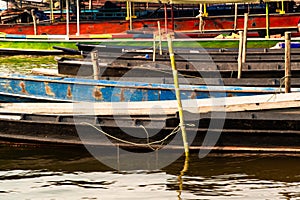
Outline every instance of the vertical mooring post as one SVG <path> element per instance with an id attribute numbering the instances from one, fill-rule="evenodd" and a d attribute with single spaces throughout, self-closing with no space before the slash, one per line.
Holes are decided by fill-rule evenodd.
<path id="1" fill-rule="evenodd" d="M 132 15 L 132 3 L 133 2 L 129 1 L 129 27 L 131 31 L 133 28 Z"/>
<path id="2" fill-rule="evenodd" d="M 155 62 L 156 58 L 156 35 L 157 34 L 153 33 L 153 62 Z"/>
<path id="3" fill-rule="evenodd" d="M 94 80 L 99 80 L 100 70 L 99 71 L 98 56 L 98 51 L 96 50 L 97 51 L 92 51 L 91 53 L 91 57 L 93 68 L 93 76 Z"/>
<path id="4" fill-rule="evenodd" d="M 37 35 L 37 27 L 36 20 L 36 16 L 34 12 L 34 8 L 33 10 L 32 8 L 31 13 L 33 21 L 34 31 L 34 35 Z"/>
<path id="5" fill-rule="evenodd" d="M 291 52 L 291 32 L 285 32 L 285 93 L 290 93 L 291 91 L 291 54 L 290 56 Z"/>
<path id="6" fill-rule="evenodd" d="M 158 27 L 159 41 L 159 54 L 162 55 L 162 36 L 161 32 L 160 21 L 157 21 Z"/>
<path id="7" fill-rule="evenodd" d="M 167 9 L 167 5 L 168 4 L 164 3 L 164 13 L 165 17 L 164 15 L 165 25 L 165 33 L 169 32 L 168 31 L 168 16 Z"/>
<path id="8" fill-rule="evenodd" d="M 243 65 L 246 61 L 247 45 L 247 38 L 248 22 L 248 13 L 245 13 L 244 16 L 244 25 L 243 40 L 243 45 L 242 60 Z"/>
<path id="9" fill-rule="evenodd" d="M 174 55 L 172 42 L 171 35 L 169 34 L 167 34 L 167 38 L 168 42 L 169 53 L 171 64 L 173 74 L 174 84 L 176 96 L 178 107 L 179 116 L 180 120 L 180 127 L 181 127 L 183 143 L 186 157 L 189 155 L 189 148 L 187 140 L 186 131 L 185 127 L 183 111 L 180 93 L 178 78 L 178 73 L 175 61 L 175 55 Z"/>
<path id="10" fill-rule="evenodd" d="M 238 61 L 238 74 L 237 78 L 240 79 L 242 74 L 242 59 L 243 43 L 243 31 L 239 31 L 239 46 Z"/>
<path id="11" fill-rule="evenodd" d="M 266 9 L 266 37 L 268 40 L 270 36 L 269 33 L 269 3 L 267 2 L 265 3 Z"/>
<path id="12" fill-rule="evenodd" d="M 237 20 L 238 8 L 238 4 L 237 3 L 233 4 L 235 5 L 235 9 L 234 22 L 234 31 L 236 31 L 237 27 Z"/>

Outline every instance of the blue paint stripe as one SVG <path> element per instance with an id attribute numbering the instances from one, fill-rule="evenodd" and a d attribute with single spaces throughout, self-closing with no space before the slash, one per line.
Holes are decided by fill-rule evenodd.
<path id="1" fill-rule="evenodd" d="M 26 35 L 11 34 L 6 34 L 6 38 L 17 39 L 26 39 Z"/>

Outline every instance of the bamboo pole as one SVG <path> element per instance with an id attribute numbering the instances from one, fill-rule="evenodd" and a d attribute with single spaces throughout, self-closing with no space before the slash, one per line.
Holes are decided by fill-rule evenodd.
<path id="1" fill-rule="evenodd" d="M 200 4 L 199 9 L 199 16 L 198 14 L 199 18 L 199 30 L 202 34 L 203 30 L 203 11 L 202 13 L 203 8 L 203 4 Z"/>
<path id="2" fill-rule="evenodd" d="M 237 19 L 238 9 L 238 5 L 239 4 L 235 3 L 235 10 L 234 23 L 234 31 L 236 31 L 237 27 Z"/>
<path id="3" fill-rule="evenodd" d="M 165 22 L 165 33 L 169 32 L 168 31 L 168 25 L 167 27 L 168 21 L 167 8 L 167 4 L 164 4 L 164 12 L 165 18 L 164 16 L 165 20 L 164 18 Z"/>
<path id="4" fill-rule="evenodd" d="M 284 1 L 281 2 L 281 7 L 280 14 L 285 14 L 284 3 Z"/>
<path id="5" fill-rule="evenodd" d="M 189 146 L 187 140 L 185 125 L 184 120 L 183 109 L 181 99 L 179 86 L 178 79 L 178 73 L 175 61 L 175 58 L 173 50 L 172 40 L 170 34 L 167 34 L 167 38 L 168 42 L 169 53 L 171 64 L 172 69 L 173 73 L 174 84 L 177 102 L 179 115 L 180 120 L 180 124 L 182 135 L 183 143 L 185 152 L 185 156 L 188 157 L 189 153 Z"/>
<path id="6" fill-rule="evenodd" d="M 206 17 L 208 16 L 207 10 L 207 6 L 206 3 L 204 3 L 203 8 L 204 9 L 203 12 L 203 16 Z"/>
<path id="7" fill-rule="evenodd" d="M 69 27 L 69 18 L 70 20 L 69 15 L 69 0 L 66 0 L 66 34 L 68 39 L 70 34 Z"/>
<path id="8" fill-rule="evenodd" d="M 174 33 L 175 28 L 174 15 L 174 13 L 173 4 L 170 5 L 171 9 L 171 22 L 172 30 Z"/>
<path id="9" fill-rule="evenodd" d="M 37 35 L 37 30 L 36 17 L 34 13 L 34 8 L 33 10 L 32 8 L 31 13 L 33 20 L 34 31 L 34 35 Z"/>
<path id="10" fill-rule="evenodd" d="M 248 21 L 248 13 L 245 13 L 244 16 L 244 25 L 243 40 L 243 44 L 242 59 L 242 63 L 245 63 L 246 61 L 247 45 L 247 37 Z"/>
<path id="11" fill-rule="evenodd" d="M 134 29 L 133 28 L 132 19 L 132 5 L 130 0 L 129 5 L 129 23 L 130 21 L 129 26 L 130 30 Z"/>
<path id="12" fill-rule="evenodd" d="M 126 20 L 129 20 L 129 1 L 126 1 Z"/>
<path id="13" fill-rule="evenodd" d="M 266 38 L 269 38 L 269 4 L 270 3 L 266 2 Z"/>
<path id="14" fill-rule="evenodd" d="M 79 4 L 80 0 L 78 0 L 76 1 L 77 9 L 77 17 L 76 15 L 77 19 L 77 30 L 76 35 L 79 36 L 80 34 L 80 2 Z"/>
<path id="15" fill-rule="evenodd" d="M 97 51 L 92 51 L 91 53 L 91 57 L 93 68 L 93 74 L 94 80 L 99 80 L 99 76 L 100 72 L 98 62 L 98 51 L 96 50 Z"/>
<path id="16" fill-rule="evenodd" d="M 50 18 L 51 24 L 54 20 L 53 9 L 53 0 L 50 0 Z"/>
<path id="17" fill-rule="evenodd" d="M 243 43 L 243 31 L 239 31 L 239 47 L 238 62 L 238 77 L 236 78 L 240 79 L 242 74 L 242 59 Z"/>
<path id="18" fill-rule="evenodd" d="M 158 27 L 159 41 L 159 54 L 162 55 L 162 36 L 161 32 L 160 21 L 157 21 Z"/>
<path id="19" fill-rule="evenodd" d="M 88 6 L 89 4 L 88 9 L 91 10 L 92 8 L 92 0 L 89 0 L 89 2 Z"/>
<path id="20" fill-rule="evenodd" d="M 291 37 L 291 32 L 285 32 L 285 93 L 290 93 L 291 91 L 291 65 L 290 60 L 291 62 L 291 57 L 290 53 L 291 53 L 290 49 Z"/>
<path id="21" fill-rule="evenodd" d="M 153 62 L 155 62 L 156 58 L 156 35 L 157 34 L 153 33 Z"/>

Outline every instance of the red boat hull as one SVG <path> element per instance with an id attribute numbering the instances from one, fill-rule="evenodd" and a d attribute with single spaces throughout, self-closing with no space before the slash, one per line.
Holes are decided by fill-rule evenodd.
<path id="1" fill-rule="evenodd" d="M 80 22 L 80 34 L 102 34 L 121 33 L 129 30 L 129 21 L 109 20 L 111 21 L 84 22 Z M 300 18 L 300 13 L 294 13 L 290 14 L 286 14 L 282 15 L 278 14 L 270 15 L 269 24 L 271 30 L 274 29 L 283 31 L 286 30 L 297 29 L 297 25 Z M 204 19 L 203 31 L 233 31 L 234 23 L 234 16 L 212 16 Z M 0 27 L 0 31 L 9 34 L 13 34 L 34 35 L 33 24 L 2 24 Z M 37 34 L 39 35 L 43 34 L 54 35 L 66 35 L 66 23 L 60 22 L 61 23 L 43 24 L 37 24 Z M 174 21 L 174 31 L 199 31 L 199 18 L 176 18 Z M 264 31 L 266 28 L 266 20 L 265 15 L 249 15 L 248 26 L 248 31 Z M 147 27 L 150 28 L 157 28 L 157 23 L 158 19 L 144 19 L 142 20 L 133 20 L 133 29 L 139 29 Z M 75 35 L 77 31 L 77 26 L 75 22 L 71 22 L 69 25 L 70 35 Z M 244 25 L 244 20 L 243 16 L 238 16 L 237 23 L 237 30 L 242 30 Z M 168 24 L 168 29 L 172 29 L 172 24 L 170 18 Z M 159 19 L 161 23 L 162 29 L 164 29 L 164 19 Z"/>

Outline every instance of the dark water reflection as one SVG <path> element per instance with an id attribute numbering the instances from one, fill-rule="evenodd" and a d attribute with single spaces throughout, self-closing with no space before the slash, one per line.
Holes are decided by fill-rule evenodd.
<path id="1" fill-rule="evenodd" d="M 300 199 L 300 155 L 266 155 L 210 154 L 207 158 L 199 159 L 197 154 L 192 154 L 189 160 L 188 170 L 183 175 L 181 185 L 179 179 L 180 172 L 183 168 L 184 162 L 183 157 L 163 169 L 154 171 L 136 171 L 118 172 L 102 164 L 91 156 L 84 148 L 41 147 L 23 146 L 1 146 L 0 147 L 0 199 Z"/>

